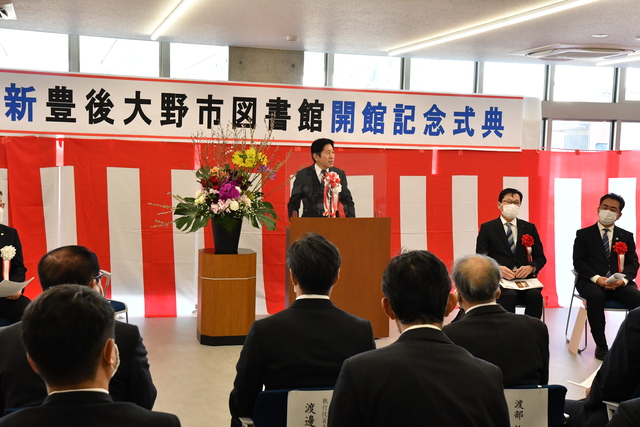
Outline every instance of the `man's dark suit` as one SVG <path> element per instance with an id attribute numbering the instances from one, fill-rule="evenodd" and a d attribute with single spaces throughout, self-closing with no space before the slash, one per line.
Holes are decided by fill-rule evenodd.
<path id="1" fill-rule="evenodd" d="M 153 412 L 129 403 L 116 402 L 107 394 L 102 392 L 80 391 L 57 393 L 46 397 L 42 406 L 22 409 L 4 417 L 0 418 L 0 427 L 16 427 L 20 426 L 39 427 L 63 427 L 78 426 L 109 427 L 113 426 L 124 427 L 180 427 L 180 421 L 175 415 L 161 412 Z"/>
<path id="2" fill-rule="evenodd" d="M 517 218 L 517 228 L 516 251 L 512 254 L 506 235 L 505 227 L 500 217 L 482 224 L 477 238 L 476 253 L 484 254 L 494 259 L 500 265 L 512 269 L 528 265 L 534 266 L 535 270 L 529 277 L 535 277 L 546 263 L 542 244 L 535 225 Z M 525 314 L 539 319 L 542 314 L 542 304 L 541 289 L 532 289 L 521 291 L 501 288 L 502 293 L 498 301 L 507 311 L 514 313 L 516 304 L 520 303 L 525 305 Z M 527 249 L 521 242 L 524 235 L 530 235 L 534 241 L 532 248 L 532 262 L 528 262 Z"/>
<path id="3" fill-rule="evenodd" d="M 607 425 L 607 427 L 635 427 L 640 426 L 640 398 L 636 398 L 625 402 L 620 403 L 610 422 Z"/>
<path id="4" fill-rule="evenodd" d="M 0 224 L 0 248 L 11 245 L 15 247 L 16 251 L 14 258 L 10 261 L 9 280 L 17 282 L 24 282 L 27 269 L 24 265 L 22 248 L 20 240 L 16 229 Z M 30 300 L 22 294 L 17 300 L 12 300 L 5 298 L 0 298 L 0 317 L 7 319 L 10 323 L 14 323 L 20 321 L 23 313 Z M 3 264 L 4 263 L 0 262 L 0 280 L 4 278 Z"/>
<path id="5" fill-rule="evenodd" d="M 40 405 L 47 395 L 45 384 L 41 378 L 32 369 L 28 363 L 26 356 L 26 352 L 22 339 L 22 323 L 18 323 L 0 330 L 0 415 L 6 409 Z M 109 383 L 110 394 L 115 401 L 132 402 L 139 406 L 149 409 L 153 407 L 157 393 L 150 374 L 146 350 L 144 346 L 137 326 L 116 321 L 115 332 L 115 341 L 119 349 L 121 363 L 116 373 Z"/>
<path id="6" fill-rule="evenodd" d="M 520 385 L 548 385 L 549 371 L 549 337 L 547 326 L 539 320 L 528 316 L 522 316 L 507 312 L 498 304 L 474 308 L 467 312 L 462 320 L 448 325 L 443 328 L 443 332 L 456 344 L 466 349 L 473 355 L 497 366 L 502 370 L 504 387 L 512 387 Z"/>
<path id="7" fill-rule="evenodd" d="M 593 381 L 589 395 L 584 401 L 568 401 L 564 411 L 570 414 L 570 426 L 604 427 L 607 423 L 606 405 L 602 401 L 622 402 L 637 397 L 640 385 L 640 307 L 631 311 L 621 325 L 617 335 L 610 349 Z"/>
<path id="8" fill-rule="evenodd" d="M 595 343 L 600 346 L 606 345 L 604 305 L 606 300 L 613 300 L 621 302 L 628 308 L 632 309 L 640 306 L 640 294 L 634 282 L 638 269 L 638 259 L 633 234 L 616 226 L 613 231 L 613 237 L 610 241 L 611 248 L 620 241 L 628 246 L 625 255 L 623 273 L 629 281 L 627 285 L 613 290 L 606 290 L 592 282 L 590 278 L 596 275 L 607 276 L 607 272 L 618 273 L 618 256 L 612 248 L 609 259 L 606 255 L 597 223 L 577 231 L 573 249 L 573 261 L 575 270 L 578 275 L 576 286 L 577 290 L 587 301 L 587 315 Z"/>
<path id="9" fill-rule="evenodd" d="M 288 308 L 267 318 L 254 322 L 247 336 L 236 368 L 237 372 L 230 398 L 230 411 L 233 418 L 232 425 L 240 425 L 236 417 L 251 417 L 257 396 L 263 387 L 267 390 L 318 387 L 333 387 L 337 378 L 344 360 L 356 354 L 375 348 L 371 324 L 366 320 L 361 319 L 339 309 L 328 299 L 298 299 Z"/>
<path id="10" fill-rule="evenodd" d="M 473 356 L 465 350 L 453 344 L 441 331 L 425 328 L 419 328 L 404 332 L 395 343 L 383 348 L 352 357 L 344 363 L 337 382 L 329 410 L 328 427 L 420 426 L 510 426 L 509 416 L 502 385 L 502 375 L 497 367 Z"/>
<path id="11" fill-rule="evenodd" d="M 303 208 L 302 217 L 322 217 L 324 210 L 324 187 L 320 182 L 316 173 L 315 166 L 313 165 L 297 172 L 288 206 L 289 217 L 293 216 L 293 212 L 299 210 L 300 200 L 303 204 Z M 339 168 L 331 167 L 328 171 L 337 173 L 341 181 L 342 190 L 339 194 L 339 200 L 343 205 L 346 217 L 355 217 L 355 206 L 349 189 L 345 172 Z"/>

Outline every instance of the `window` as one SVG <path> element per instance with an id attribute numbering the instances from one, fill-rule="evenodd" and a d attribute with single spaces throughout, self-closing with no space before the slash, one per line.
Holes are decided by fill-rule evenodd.
<path id="1" fill-rule="evenodd" d="M 545 65 L 539 64 L 503 63 L 485 62 L 484 68 L 483 93 L 487 94 L 521 96 L 532 97 L 544 99 L 545 79 Z"/>
<path id="2" fill-rule="evenodd" d="M 325 86 L 325 54 L 320 52 L 310 52 L 304 51 L 304 58 L 303 83 L 304 86 Z"/>
<path id="3" fill-rule="evenodd" d="M 640 123 L 634 122 L 621 122 L 620 143 L 620 150 L 640 150 Z"/>
<path id="4" fill-rule="evenodd" d="M 150 77 L 159 77 L 159 42 L 149 41 L 80 36 L 79 40 L 80 48 L 80 72 L 85 73 Z"/>
<path id="5" fill-rule="evenodd" d="M 4 29 L 0 29 L 0 67 L 5 68 L 21 69 L 43 71 L 52 71 L 65 72 L 69 71 L 68 35 L 60 34 Z"/>
<path id="6" fill-rule="evenodd" d="M 606 150 L 610 149 L 612 126 L 612 122 L 593 122 L 573 121 L 551 120 L 551 127 L 552 132 L 551 143 L 551 149 L 582 150 Z"/>
<path id="7" fill-rule="evenodd" d="M 410 63 L 411 64 L 410 81 L 410 89 L 415 90 L 431 92 L 458 93 L 465 93 L 472 94 L 474 90 L 475 62 L 471 61 L 437 60 L 413 58 Z"/>
<path id="8" fill-rule="evenodd" d="M 400 89 L 401 75 L 400 77 L 401 58 L 395 57 L 335 54 L 334 59 L 334 66 L 333 85 L 336 87 L 358 89 L 368 88 L 389 89 Z"/>
<path id="9" fill-rule="evenodd" d="M 228 63 L 229 51 L 228 46 L 218 46 L 176 43 L 170 43 L 170 74 L 171 78 L 177 78 L 203 80 L 215 80 L 228 81 Z"/>
<path id="10" fill-rule="evenodd" d="M 628 67 L 630 68 L 626 68 L 626 81 L 625 100 L 634 101 L 640 101 L 640 69 L 636 68 L 632 68 Z"/>
<path id="11" fill-rule="evenodd" d="M 613 82 L 614 71 L 614 67 L 597 67 L 556 65 L 555 69 L 553 93 L 553 100 L 564 102 L 612 102 L 613 98 L 613 94 L 614 80 Z"/>

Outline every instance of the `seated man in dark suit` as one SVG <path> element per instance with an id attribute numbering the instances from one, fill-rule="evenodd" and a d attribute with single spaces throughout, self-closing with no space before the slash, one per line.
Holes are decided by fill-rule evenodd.
<path id="1" fill-rule="evenodd" d="M 476 253 L 487 255 L 496 260 L 500 266 L 503 278 L 508 280 L 532 278 L 536 277 L 546 263 L 542 244 L 536 226 L 532 223 L 517 218 L 523 197 L 521 192 L 512 188 L 505 188 L 498 196 L 498 207 L 501 213 L 500 217 L 482 224 L 477 238 Z M 524 290 L 505 289 L 501 287 L 501 295 L 498 301 L 507 311 L 514 313 L 517 304 L 525 304 L 525 314 L 539 319 L 542 315 L 543 303 L 540 288 Z"/>
<path id="2" fill-rule="evenodd" d="M 605 329 L 604 303 L 608 300 L 618 301 L 631 310 L 640 306 L 640 292 L 634 282 L 638 269 L 638 258 L 633 233 L 615 226 L 615 221 L 621 217 L 625 203 L 622 197 L 616 194 L 612 193 L 602 196 L 598 210 L 598 223 L 577 231 L 573 249 L 573 258 L 574 268 L 578 275 L 575 289 L 587 300 L 587 314 L 593 338 L 596 345 L 595 358 L 603 360 L 608 350 Z M 606 280 L 616 273 L 625 275 L 622 279 L 611 282 Z"/>
<path id="3" fill-rule="evenodd" d="M 565 404 L 565 412 L 570 415 L 568 426 L 605 427 L 608 421 L 605 401 L 622 402 L 638 397 L 640 393 L 640 334 L 640 307 L 630 311 L 621 325 L 617 335 L 597 374 L 594 379 L 586 399 L 578 401 L 567 400 Z M 640 419 L 637 403 L 630 406 L 625 416 Z"/>
<path id="4" fill-rule="evenodd" d="M 4 271 L 4 263 L 0 262 L 1 272 L 0 280 L 7 279 L 16 282 L 24 282 L 26 279 L 26 268 L 24 264 L 22 246 L 16 229 L 0 224 L 0 249 L 6 246 L 13 246 L 15 249 L 15 254 L 10 261 L 8 271 Z M 23 295 L 24 289 L 13 295 L 4 298 L 0 298 L 0 318 L 4 318 L 11 324 L 20 321 L 23 313 L 25 309 L 31 300 Z M 4 208 L 5 204 L 2 200 L 3 193 L 0 190 L 0 221 L 2 221 Z"/>
<path id="5" fill-rule="evenodd" d="M 458 295 L 458 303 L 465 311 L 464 319 L 443 327 L 443 332 L 456 344 L 466 349 L 472 354 L 501 368 L 505 388 L 521 385 L 547 385 L 549 376 L 549 335 L 546 325 L 539 320 L 528 316 L 522 316 L 510 313 L 495 302 L 500 293 L 499 282 L 501 278 L 500 267 L 493 259 L 483 255 L 475 254 L 458 259 L 453 267 L 452 276 Z"/>
<path id="6" fill-rule="evenodd" d="M 451 342 L 441 331 L 443 319 L 456 305 L 455 295 L 450 293 L 451 284 L 446 267 L 435 255 L 426 251 L 412 251 L 393 258 L 385 270 L 382 280 L 383 299 L 382 306 L 385 312 L 396 324 L 401 334 L 396 342 L 380 349 L 354 356 L 345 361 L 336 384 L 328 415 L 328 426 L 362 427 L 391 426 L 510 426 L 508 409 L 504 394 L 500 369 L 489 363 L 474 357 L 467 351 Z"/>
<path id="7" fill-rule="evenodd" d="M 640 425 L 640 398 L 636 398 L 620 403 L 607 427 L 636 427 Z"/>
<path id="8" fill-rule="evenodd" d="M 0 419 L 0 427 L 20 426 L 41 427 L 70 426 L 142 426 L 157 427 L 181 426 L 175 415 L 150 411 L 132 404 L 114 401 L 107 390 L 110 380 L 119 368 L 118 347 L 114 341 L 115 313 L 107 300 L 86 286 L 74 285 L 64 285 L 55 287 L 36 298 L 25 311 L 22 327 L 23 337 L 29 363 L 35 371 L 39 373 L 45 382 L 48 395 L 41 406 L 22 409 Z"/>
<path id="9" fill-rule="evenodd" d="M 338 201 L 343 204 L 345 217 L 355 217 L 355 206 L 349 189 L 345 172 L 339 168 L 333 167 L 335 157 L 334 150 L 334 141 L 324 138 L 314 140 L 311 146 L 311 153 L 314 164 L 297 172 L 288 206 L 289 218 L 297 212 L 302 200 L 303 208 L 302 217 L 312 217 L 333 216 L 337 213 L 328 203 L 325 207 L 325 191 L 331 192 L 333 198 L 337 197 L 335 207 Z M 325 190 L 324 175 L 330 172 L 335 172 L 340 180 L 339 187 L 331 190 L 331 184 Z"/>
<path id="10" fill-rule="evenodd" d="M 295 302 L 288 308 L 267 318 L 254 322 L 247 336 L 236 367 L 237 372 L 230 398 L 230 410 L 232 417 L 232 425 L 239 425 L 238 417 L 252 417 L 256 399 L 263 387 L 268 390 L 323 387 L 333 387 L 344 360 L 356 354 L 376 348 L 370 322 L 354 316 L 337 308 L 329 299 L 332 288 L 338 280 L 341 261 L 340 253 L 332 243 L 316 233 L 309 233 L 290 245 L 286 260 L 290 278 L 298 296 Z"/>
<path id="11" fill-rule="evenodd" d="M 6 408 L 17 408 L 41 404 L 47 395 L 45 384 L 39 376 L 33 372 L 26 359 L 22 335 L 22 324 L 18 323 L 0 330 L 0 415 Z M 115 325 L 115 340 L 119 348 L 121 363 L 119 369 L 109 383 L 109 391 L 115 401 L 131 402 L 148 409 L 153 407 L 157 393 L 150 374 L 147 353 L 137 326 L 117 321 Z M 96 279 L 101 272 L 96 255 L 83 246 L 65 246 L 51 251 L 42 258 L 38 265 L 38 274 L 43 291 L 61 284 L 78 284 L 102 291 Z"/>

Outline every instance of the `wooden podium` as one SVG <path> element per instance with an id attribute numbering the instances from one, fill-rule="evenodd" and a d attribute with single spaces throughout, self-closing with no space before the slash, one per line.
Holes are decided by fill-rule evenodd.
<path id="1" fill-rule="evenodd" d="M 381 289 L 382 274 L 390 259 L 390 236 L 391 218 L 321 218 L 293 217 L 287 236 L 287 245 L 308 232 L 315 232 L 322 235 L 339 248 L 342 258 L 342 262 L 339 280 L 332 290 L 331 299 L 336 306 L 359 317 L 367 319 L 372 323 L 374 338 L 389 337 L 389 320 L 382 310 L 380 302 L 383 296 Z M 293 286 L 289 281 L 287 272 L 286 307 L 296 300 Z"/>
<path id="2" fill-rule="evenodd" d="M 199 264 L 197 324 L 197 334 L 199 342 L 204 345 L 243 345 L 246 335 L 255 319 L 256 277 L 256 252 L 246 249 L 239 249 L 237 255 L 216 255 L 213 249 L 199 249 Z"/>

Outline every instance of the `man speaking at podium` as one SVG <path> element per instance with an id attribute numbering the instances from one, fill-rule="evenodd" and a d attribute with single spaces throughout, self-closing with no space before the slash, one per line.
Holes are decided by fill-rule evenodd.
<path id="1" fill-rule="evenodd" d="M 294 212 L 298 212 L 301 200 L 303 206 L 302 217 L 334 217 L 339 216 L 338 209 L 338 202 L 342 203 L 346 217 L 355 217 L 355 206 L 349 189 L 345 172 L 333 166 L 335 158 L 334 147 L 334 141 L 326 138 L 321 138 L 314 141 L 311 146 L 311 153 L 314 164 L 297 172 L 288 207 L 289 218 L 294 216 Z"/>

